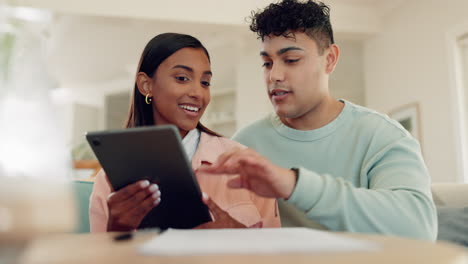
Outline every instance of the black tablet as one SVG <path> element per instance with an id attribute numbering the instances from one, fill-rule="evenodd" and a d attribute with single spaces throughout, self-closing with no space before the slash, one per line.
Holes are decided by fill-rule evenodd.
<path id="1" fill-rule="evenodd" d="M 202 201 L 200 189 L 193 170 L 182 145 L 178 129 L 172 125 L 156 126 L 97 132 L 87 132 L 86 138 L 104 170 L 114 190 L 118 190 L 137 181 L 146 179 L 153 183 L 158 184 L 161 192 L 161 203 L 150 211 L 142 221 L 139 228 L 151 228 L 156 227 L 163 230 L 170 228 L 189 229 L 212 220 L 207 207 Z"/>

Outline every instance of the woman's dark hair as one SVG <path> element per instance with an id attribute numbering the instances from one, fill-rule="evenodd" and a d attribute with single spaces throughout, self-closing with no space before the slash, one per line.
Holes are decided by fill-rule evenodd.
<path id="1" fill-rule="evenodd" d="M 142 72 L 152 78 L 156 72 L 157 69 L 162 62 L 180 49 L 189 47 L 191 48 L 202 49 L 210 61 L 210 57 L 208 52 L 198 39 L 189 35 L 174 33 L 164 33 L 156 36 L 148 42 L 141 56 L 138 67 L 137 73 Z M 156 125 L 154 119 L 152 105 L 145 102 L 145 96 L 139 92 L 136 81 L 135 81 L 133 94 L 126 124 L 126 128 Z M 216 136 L 221 136 L 207 128 L 200 123 L 197 123 L 197 128 L 206 133 Z"/>
<path id="2" fill-rule="evenodd" d="M 280 2 L 271 4 L 264 9 L 252 12 L 251 19 L 250 29 L 257 34 L 259 38 L 263 41 L 265 37 L 271 34 L 277 36 L 294 37 L 294 32 L 301 32 L 305 33 L 317 43 L 319 49 L 319 53 L 323 54 L 324 50 L 334 43 L 333 31 L 330 21 L 330 8 L 322 2 L 316 2 L 312 0 L 301 2 L 297 0 L 284 0 Z"/>

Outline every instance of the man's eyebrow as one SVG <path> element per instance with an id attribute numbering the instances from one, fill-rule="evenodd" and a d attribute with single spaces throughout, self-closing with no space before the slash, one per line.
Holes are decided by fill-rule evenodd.
<path id="1" fill-rule="evenodd" d="M 287 52 L 296 50 L 303 51 L 305 51 L 302 48 L 294 46 L 289 46 L 291 47 L 287 47 L 280 49 L 281 50 L 277 51 L 277 55 L 281 55 Z M 261 51 L 260 54 L 260 56 L 265 57 L 270 57 L 270 55 L 265 51 Z"/>
<path id="2" fill-rule="evenodd" d="M 287 52 L 296 50 L 303 51 L 305 51 L 302 48 L 294 46 L 290 46 L 290 47 L 283 48 L 278 51 L 277 54 L 277 55 L 281 55 Z"/>
<path id="3" fill-rule="evenodd" d="M 269 54 L 267 52 L 263 51 L 261 51 L 260 54 L 260 56 L 265 57 L 269 57 Z"/>

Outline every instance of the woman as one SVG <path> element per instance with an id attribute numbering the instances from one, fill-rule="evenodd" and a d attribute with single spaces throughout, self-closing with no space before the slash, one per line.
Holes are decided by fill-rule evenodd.
<path id="1" fill-rule="evenodd" d="M 134 92 L 126 127 L 133 127 L 168 124 L 176 125 L 183 139 L 182 143 L 190 159 L 201 189 L 204 193 L 203 200 L 212 213 L 214 221 L 198 226 L 201 228 L 279 227 L 280 223 L 275 200 L 262 198 L 249 191 L 229 189 L 227 183 L 231 176 L 227 175 L 208 175 L 195 172 L 201 165 L 213 163 L 225 151 L 242 146 L 235 142 L 221 136 L 201 125 L 199 121 L 210 101 L 210 82 L 212 75 L 209 55 L 205 47 L 193 36 L 173 33 L 165 33 L 154 37 L 146 46 L 141 57 L 135 83 Z M 136 229 L 146 214 L 164 199 L 164 194 L 159 191 L 159 187 L 146 181 L 139 181 L 116 192 L 112 190 L 105 174 L 102 170 L 96 178 L 90 201 L 90 223 L 92 232 L 115 231 L 127 231 Z"/>

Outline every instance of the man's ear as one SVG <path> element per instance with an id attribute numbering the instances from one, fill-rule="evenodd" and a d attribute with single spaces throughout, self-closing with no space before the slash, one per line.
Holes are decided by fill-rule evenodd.
<path id="1" fill-rule="evenodd" d="M 325 69 L 327 74 L 331 74 L 334 70 L 337 64 L 339 58 L 340 52 L 339 48 L 336 44 L 332 44 L 325 52 L 326 52 L 326 69 Z"/>
<path id="2" fill-rule="evenodd" d="M 136 80 L 136 84 L 140 93 L 144 96 L 145 96 L 148 94 L 152 95 L 152 87 L 153 81 L 146 73 L 140 72 L 137 75 Z"/>

